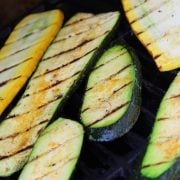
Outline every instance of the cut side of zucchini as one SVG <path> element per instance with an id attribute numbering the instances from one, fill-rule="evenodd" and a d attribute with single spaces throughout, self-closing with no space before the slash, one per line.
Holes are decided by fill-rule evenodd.
<path id="1" fill-rule="evenodd" d="M 180 29 L 179 16 L 180 0 L 147 0 L 149 1 L 143 0 L 124 0 L 122 2 L 126 16 L 135 34 L 138 38 L 151 54 L 157 66 L 160 71 L 167 71 L 175 69 L 180 67 L 180 44 L 179 35 Z"/>
<path id="2" fill-rule="evenodd" d="M 139 114 L 140 108 L 140 79 L 139 75 L 137 71 L 139 70 L 138 63 L 126 47 L 122 45 L 115 45 L 109 49 L 101 56 L 89 77 L 85 93 L 82 107 L 81 112 L 81 119 L 83 124 L 88 128 L 89 134 L 89 139 L 97 141 L 109 141 L 121 136 L 127 132 L 133 126 L 136 121 Z"/>
<path id="3" fill-rule="evenodd" d="M 179 124 L 180 116 L 180 72 L 178 74 L 170 86 L 161 103 L 157 114 L 156 119 L 147 149 L 141 166 L 141 176 L 152 179 L 159 178 L 163 175 L 165 179 L 179 179 L 179 175 L 180 171 L 179 167 L 179 163 L 176 163 L 176 166 L 174 166 L 175 162 L 179 160 L 180 154 L 180 137 L 179 139 L 180 131 L 180 122 Z M 173 171 L 170 173 L 169 175 L 169 171 Z"/>
<path id="4" fill-rule="evenodd" d="M 26 17 L 16 26 L 11 34 L 0 51 L 0 116 L 11 102 L 26 82 L 36 68 L 38 63 L 45 51 L 56 35 L 59 29 L 63 22 L 63 15 L 61 11 L 57 10 L 52 10 L 52 11 L 34 14 L 30 15 Z"/>
<path id="5" fill-rule="evenodd" d="M 31 154 L 29 158 L 28 162 L 21 173 L 19 180 L 34 180 L 39 179 L 66 180 L 70 179 L 70 178 L 78 160 L 80 154 L 83 141 L 84 132 L 82 126 L 78 123 L 74 121 L 67 119 L 60 118 L 57 120 L 43 131 L 34 146 Z"/>
<path id="6" fill-rule="evenodd" d="M 96 15 L 92 14 L 87 22 L 86 13 L 76 14 L 69 23 L 68 21 L 58 34 L 56 38 L 46 52 L 43 57 L 36 71 L 30 80 L 22 97 L 15 107 L 1 124 L 0 127 L 0 176 L 7 176 L 19 170 L 27 161 L 30 150 L 41 132 L 47 125 L 54 115 L 58 108 L 59 110 L 72 92 L 80 83 L 83 78 L 91 67 L 91 64 L 95 61 L 101 47 L 102 48 L 114 31 L 120 16 L 119 12 L 112 12 Z M 19 160 L 18 164 L 15 160 L 15 158 Z"/>

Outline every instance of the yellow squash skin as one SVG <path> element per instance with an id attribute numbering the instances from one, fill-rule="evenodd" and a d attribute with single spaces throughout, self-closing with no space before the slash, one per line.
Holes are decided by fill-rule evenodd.
<path id="1" fill-rule="evenodd" d="M 159 0 L 161 1 L 153 0 L 146 1 L 142 0 L 123 0 L 122 2 L 125 13 L 128 20 L 130 24 L 132 29 L 137 37 L 146 48 L 152 56 L 157 66 L 160 71 L 169 71 L 175 69 L 180 68 L 180 51 L 177 49 L 180 49 L 180 41 L 179 37 L 180 27 L 178 17 L 178 7 L 180 7 L 180 1 L 176 0 Z"/>
<path id="2" fill-rule="evenodd" d="M 46 12 L 33 14 L 26 17 L 16 26 L 6 41 L 4 45 L 0 50 L 0 116 L 11 102 L 20 90 L 24 85 L 33 72 L 37 66 L 39 61 L 46 50 L 56 35 L 62 25 L 64 17 L 62 12 L 58 10 L 54 10 Z M 45 23 L 46 27 L 43 27 Z M 13 61 L 17 61 L 16 63 Z"/>

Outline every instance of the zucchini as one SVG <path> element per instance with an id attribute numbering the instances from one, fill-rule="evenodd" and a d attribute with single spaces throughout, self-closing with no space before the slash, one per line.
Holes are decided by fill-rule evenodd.
<path id="1" fill-rule="evenodd" d="M 47 125 L 54 115 L 58 107 L 61 108 L 67 98 L 77 86 L 86 74 L 92 63 L 96 58 L 97 54 L 106 41 L 116 26 L 120 16 L 119 12 L 112 12 L 96 15 L 92 15 L 92 18 L 79 21 L 73 21 L 76 23 L 67 24 L 63 27 L 43 57 L 36 71 L 30 80 L 22 97 L 13 110 L 9 114 L 5 120 L 0 125 L 0 176 L 8 176 L 22 168 L 22 167 L 27 161 L 33 145 L 40 133 Z M 79 19 L 80 15 L 77 14 L 73 19 Z"/>
<path id="2" fill-rule="evenodd" d="M 0 51 L 0 117 L 4 111 L 14 98 L 26 82 L 31 75 L 35 69 L 38 63 L 45 51 L 56 35 L 63 21 L 63 15 L 61 11 L 57 10 L 52 10 L 52 11 L 35 14 L 30 15 L 26 17 L 16 26 L 3 46 Z"/>
<path id="3" fill-rule="evenodd" d="M 126 16 L 135 34 L 138 38 L 151 54 L 157 66 L 160 71 L 167 71 L 175 69 L 180 67 L 180 45 L 179 34 L 180 30 L 179 19 L 179 14 L 180 0 L 158 0 L 160 1 L 154 0 L 124 0 L 122 2 Z"/>
<path id="4" fill-rule="evenodd" d="M 74 121 L 66 119 L 60 118 L 44 130 L 38 139 L 34 146 L 31 154 L 28 161 L 20 175 L 19 180 L 29 180 L 42 179 L 65 180 L 69 180 L 75 167 L 80 154 L 81 148 L 82 146 L 84 133 L 82 125 Z"/>
<path id="5" fill-rule="evenodd" d="M 123 45 L 115 45 L 106 51 L 101 57 L 98 61 L 89 77 L 87 85 L 81 110 L 81 120 L 85 127 L 87 127 L 89 139 L 97 141 L 109 141 L 119 137 L 123 135 L 130 130 L 136 121 L 138 117 L 140 110 L 140 91 L 141 89 L 139 71 L 140 70 L 138 62 L 132 53 Z"/>
<path id="6" fill-rule="evenodd" d="M 180 137 L 179 139 L 180 131 L 180 122 L 179 124 L 180 116 L 180 72 L 178 74 L 170 86 L 163 99 L 161 103 L 157 114 L 155 123 L 150 138 L 141 166 L 141 176 L 150 179 L 169 179 L 174 180 L 179 179 L 180 171 L 179 163 L 180 153 Z"/>

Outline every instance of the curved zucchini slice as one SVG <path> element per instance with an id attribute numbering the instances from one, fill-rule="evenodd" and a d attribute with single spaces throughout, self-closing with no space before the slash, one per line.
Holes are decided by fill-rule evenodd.
<path id="1" fill-rule="evenodd" d="M 122 2 L 126 16 L 135 34 L 138 38 L 151 54 L 157 66 L 160 71 L 167 71 L 175 69 L 180 67 L 180 45 L 179 34 L 180 30 L 179 19 L 179 14 L 180 0 L 158 0 L 160 1 L 154 0 L 124 0 Z"/>
<path id="2" fill-rule="evenodd" d="M 96 60 L 96 57 L 100 49 L 106 42 L 108 37 L 109 37 L 116 26 L 119 19 L 119 12 L 112 12 L 98 15 L 92 14 L 92 18 L 86 19 L 83 20 L 84 15 L 82 16 L 81 21 L 78 21 L 80 15 L 75 15 L 74 20 L 77 19 L 74 23 L 66 24 L 65 25 L 58 34 L 56 38 L 46 52 L 36 71 L 30 80 L 22 97 L 15 107 L 4 121 L 0 125 L 0 176 L 7 176 L 19 170 L 27 161 L 33 145 L 41 132 L 53 117 L 58 107 L 62 109 L 62 106 L 74 89 L 78 86 L 90 67 L 91 67 L 92 62 Z"/>
<path id="3" fill-rule="evenodd" d="M 78 123 L 74 121 L 66 119 L 60 118 L 44 130 L 38 139 L 34 146 L 31 154 L 28 161 L 20 175 L 19 180 L 33 180 L 40 179 L 65 180 L 69 180 L 75 167 L 80 154 L 83 141 L 84 132 L 82 126 Z"/>
<path id="4" fill-rule="evenodd" d="M 146 178 L 153 179 L 157 178 L 160 179 L 161 175 L 167 179 L 173 179 L 171 180 L 179 179 L 180 172 L 179 163 L 174 163 L 177 161 L 179 162 L 178 158 L 180 157 L 180 137 L 179 139 L 180 131 L 180 122 L 179 124 L 180 116 L 180 72 L 174 80 L 170 86 L 161 103 L 158 111 L 156 119 L 150 139 L 141 167 L 141 175 Z"/>
<path id="5" fill-rule="evenodd" d="M 52 11 L 35 14 L 30 15 L 26 17 L 16 26 L 11 34 L 0 51 L 0 116 L 7 107 L 12 101 L 31 75 L 35 69 L 38 63 L 45 51 L 56 35 L 59 29 L 63 22 L 63 15 L 61 11 L 57 10 L 52 10 Z"/>
<path id="6" fill-rule="evenodd" d="M 112 140 L 125 134 L 133 126 L 137 119 L 139 114 L 140 108 L 140 84 L 139 67 L 138 62 L 134 56 L 125 46 L 119 45 L 115 45 L 109 49 L 101 56 L 89 77 L 84 97 L 84 99 L 81 111 L 81 119 L 83 124 L 88 128 L 89 134 L 89 139 L 97 141 L 107 141 Z"/>

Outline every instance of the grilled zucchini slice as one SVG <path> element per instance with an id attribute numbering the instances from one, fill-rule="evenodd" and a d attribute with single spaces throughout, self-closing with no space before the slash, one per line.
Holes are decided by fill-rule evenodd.
<path id="1" fill-rule="evenodd" d="M 180 0 L 158 0 L 160 1 L 154 0 L 123 0 L 122 2 L 126 16 L 135 34 L 138 38 L 151 54 L 157 66 L 160 71 L 167 71 L 175 69 L 180 67 L 180 41 L 179 34 L 180 30 L 179 17 Z"/>
<path id="2" fill-rule="evenodd" d="M 180 116 L 180 72 L 178 74 L 170 86 L 161 103 L 157 114 L 156 119 L 150 139 L 141 167 L 141 176 L 151 179 L 161 179 L 161 175 L 165 179 L 170 179 L 174 180 L 179 179 L 180 169 L 179 170 L 180 147 L 180 137 L 179 139 L 180 131 L 180 122 L 179 124 Z"/>
<path id="3" fill-rule="evenodd" d="M 125 46 L 121 45 L 115 45 L 109 49 L 101 56 L 89 77 L 85 93 L 81 111 L 81 118 L 82 122 L 88 130 L 89 138 L 96 141 L 109 141 L 121 136 L 131 129 L 138 117 L 140 109 L 140 76 L 138 71 L 140 70 L 138 62 L 132 53 Z"/>
<path id="4" fill-rule="evenodd" d="M 30 15 L 26 17 L 16 26 L 11 34 L 0 51 L 0 116 L 6 108 L 12 101 L 17 94 L 34 71 L 39 61 L 47 48 L 54 38 L 63 22 L 63 15 L 61 11 L 57 10 L 52 10 L 52 11 L 34 14 Z"/>
<path id="5" fill-rule="evenodd" d="M 67 119 L 60 118 L 44 130 L 38 139 L 34 146 L 28 162 L 24 168 L 18 180 L 34 180 L 39 179 L 68 180 L 71 176 L 76 164 L 79 157 L 82 145 L 84 133 L 82 125 L 74 121 Z"/>
<path id="6" fill-rule="evenodd" d="M 107 41 L 116 26 L 120 16 L 119 12 L 112 12 L 96 15 L 92 14 L 91 18 L 83 20 L 85 14 L 78 14 L 72 19 L 70 25 L 68 21 L 58 34 L 56 38 L 48 49 L 34 74 L 30 80 L 22 97 L 14 109 L 10 113 L 6 119 L 0 124 L 0 176 L 7 176 L 19 170 L 27 161 L 33 145 L 41 132 L 52 118 L 56 111 L 57 107 L 61 108 L 69 95 L 80 82 L 85 75 L 87 71 L 91 66 L 92 62 L 96 60 L 96 57 L 100 49 Z M 81 20 L 78 19 L 82 16 Z"/>

